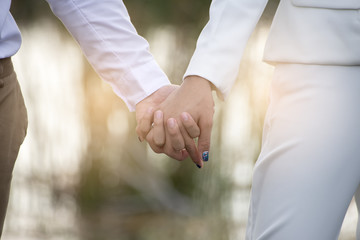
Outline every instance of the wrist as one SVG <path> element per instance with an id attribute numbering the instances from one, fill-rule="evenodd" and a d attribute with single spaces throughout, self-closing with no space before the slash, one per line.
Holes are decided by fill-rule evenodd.
<path id="1" fill-rule="evenodd" d="M 207 90 L 211 91 L 213 88 L 213 84 L 208 80 L 202 77 L 195 75 L 190 75 L 192 76 L 187 76 L 183 81 L 183 85 L 189 86 L 192 89 L 196 90 L 198 89 Z"/>

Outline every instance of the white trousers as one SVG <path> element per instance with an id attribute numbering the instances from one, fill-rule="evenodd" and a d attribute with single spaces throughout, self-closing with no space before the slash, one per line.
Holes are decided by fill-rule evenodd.
<path id="1" fill-rule="evenodd" d="M 264 125 L 262 149 L 254 170 L 249 217 L 246 240 L 332 240 L 338 237 L 345 214 L 354 194 L 359 209 L 360 205 L 360 66 L 330 66 L 287 64 L 281 64 L 276 67 L 272 84 L 270 101 Z M 360 240 L 359 224 L 356 238 Z"/>

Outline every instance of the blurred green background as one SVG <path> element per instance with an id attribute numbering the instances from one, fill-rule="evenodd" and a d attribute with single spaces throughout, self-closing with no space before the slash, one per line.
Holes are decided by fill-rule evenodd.
<path id="1" fill-rule="evenodd" d="M 53 16 L 47 2 L 39 0 L 13 0 L 11 10 L 21 29 L 23 37 L 22 48 L 13 60 L 22 88 L 29 114 L 29 126 L 28 135 L 21 149 L 14 173 L 13 186 L 3 239 L 54 239 L 103 240 L 110 239 L 133 240 L 161 240 L 206 239 L 211 240 L 244 239 L 251 184 L 252 168 L 260 149 L 262 124 L 267 104 L 268 89 L 273 68 L 261 61 L 263 49 L 271 22 L 279 0 L 270 0 L 266 9 L 250 40 L 242 61 L 238 79 L 228 100 L 221 103 L 215 96 L 216 108 L 211 147 L 211 159 L 201 171 L 189 160 L 178 162 L 163 155 L 154 154 L 145 143 L 139 143 L 135 131 L 136 123 L 134 113 L 130 113 L 125 105 L 95 73 L 82 55 L 77 45 L 57 18 Z M 139 33 L 149 41 L 151 51 L 172 82 L 179 85 L 195 46 L 197 37 L 208 19 L 210 0 L 125 0 L 132 21 Z M 356 209 L 352 203 L 342 230 L 341 239 L 355 239 Z"/>

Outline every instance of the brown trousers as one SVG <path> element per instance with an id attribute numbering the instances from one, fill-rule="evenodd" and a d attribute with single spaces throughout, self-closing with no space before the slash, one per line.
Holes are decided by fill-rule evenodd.
<path id="1" fill-rule="evenodd" d="M 20 87 L 10 58 L 0 59 L 0 238 L 2 231 L 8 203 L 13 168 L 17 157 L 20 146 L 22 143 L 26 134 L 27 124 L 27 113 Z"/>

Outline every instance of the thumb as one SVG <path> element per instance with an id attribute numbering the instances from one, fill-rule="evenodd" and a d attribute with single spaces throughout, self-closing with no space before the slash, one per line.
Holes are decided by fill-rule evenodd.
<path id="1" fill-rule="evenodd" d="M 203 161 L 205 161 L 205 162 L 209 160 L 210 142 L 211 138 L 212 124 L 213 121 L 211 116 L 210 118 L 202 119 L 201 118 L 199 122 L 200 134 L 198 140 L 198 150 L 200 153 Z"/>

